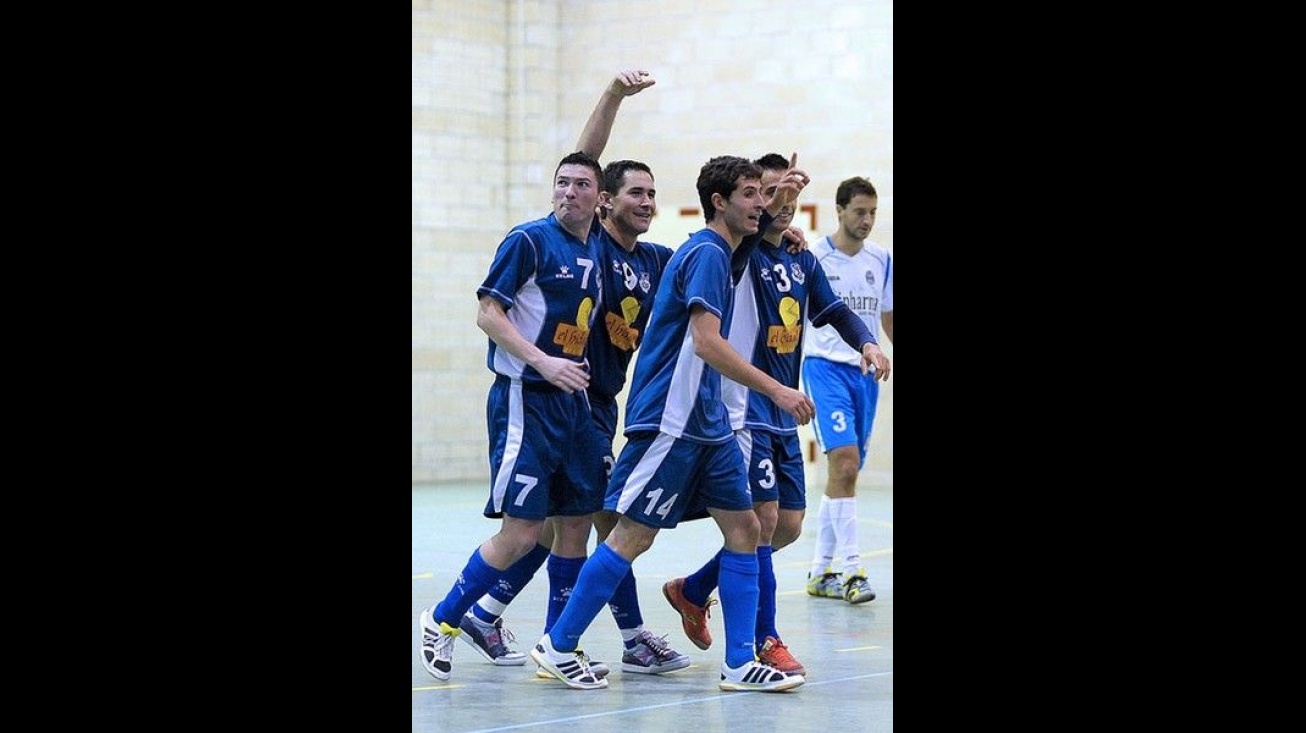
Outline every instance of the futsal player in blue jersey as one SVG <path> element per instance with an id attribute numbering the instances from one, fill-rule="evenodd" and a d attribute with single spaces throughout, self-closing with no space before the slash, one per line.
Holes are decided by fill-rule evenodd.
<path id="1" fill-rule="evenodd" d="M 783 245 L 782 234 L 790 224 L 796 207 L 793 203 L 783 207 L 749 257 L 736 290 L 736 302 L 730 329 L 729 343 L 755 366 L 787 386 L 798 388 L 805 321 L 817 327 L 830 325 L 844 342 L 860 353 L 862 374 L 874 369 L 878 378 L 887 379 L 890 366 L 876 339 L 859 318 L 834 293 L 812 252 L 789 253 Z M 761 528 L 758 547 L 759 597 L 755 642 L 759 661 L 783 671 L 807 675 L 807 670 L 789 651 L 776 628 L 776 583 L 771 556 L 800 536 L 806 504 L 805 474 L 796 421 L 773 402 L 731 380 L 723 379 L 722 387 L 730 418 L 748 467 L 750 491 Z M 664 596 L 681 615 L 684 632 L 699 649 L 708 649 L 713 640 L 706 624 L 711 593 L 717 586 L 721 553 L 686 578 L 675 578 L 663 585 Z M 754 161 L 762 168 L 763 194 L 773 195 L 776 183 L 790 167 L 786 158 L 771 152 Z"/>
<path id="2" fill-rule="evenodd" d="M 813 426 L 818 442 L 827 457 L 827 480 L 816 519 L 817 536 L 806 589 L 811 596 L 837 598 L 856 605 L 876 598 L 860 556 L 855 489 L 858 475 L 866 460 L 879 394 L 879 382 L 857 370 L 857 355 L 827 328 L 816 328 L 806 333 L 806 357 L 802 369 L 802 385 L 819 409 Z M 882 324 L 886 336 L 892 344 L 892 255 L 887 249 L 868 239 L 878 208 L 878 195 L 872 183 L 861 176 L 843 180 L 836 189 L 837 231 L 818 240 L 812 248 L 837 293 L 875 333 Z"/>
<path id="3" fill-rule="evenodd" d="M 653 297 L 673 250 L 663 245 L 638 240 L 656 216 L 656 190 L 652 170 L 642 162 L 620 159 L 604 166 L 598 212 L 603 232 L 604 296 L 589 346 L 590 381 L 588 391 L 592 417 L 605 439 L 605 479 L 613 464 L 612 445 L 618 422 L 617 396 L 625 385 L 628 367 L 647 324 Z M 524 664 L 526 655 L 507 646 L 513 635 L 504 628 L 502 617 L 507 607 L 547 561 L 550 590 L 544 632 L 548 632 L 560 614 L 585 558 L 551 554 L 552 525 L 547 523 L 535 548 L 513 565 L 465 615 L 461 623 L 462 635 L 486 660 L 501 666 Z M 620 583 L 609 604 L 623 640 L 622 672 L 657 674 L 690 666 L 689 657 L 674 650 L 665 639 L 644 628 L 633 572 Z M 646 70 L 629 70 L 620 72 L 605 89 L 580 136 L 577 148 L 597 159 L 601 155 L 622 99 L 656 83 Z M 594 516 L 600 543 L 616 524 L 616 515 L 601 511 Z M 592 659 L 589 664 L 597 677 L 607 676 L 608 664 Z"/>
<path id="4" fill-rule="evenodd" d="M 675 527 L 686 513 L 705 508 L 721 529 L 725 544 L 720 563 L 719 584 L 726 639 L 725 660 L 721 666 L 719 688 L 726 690 L 782 691 L 804 684 L 803 675 L 787 674 L 755 660 L 753 635 L 758 600 L 756 547 L 760 528 L 748 491 L 746 468 L 721 396 L 722 375 L 764 394 L 803 425 L 810 420 L 814 408 L 806 395 L 775 380 L 743 359 L 727 341 L 734 302 L 731 256 L 747 236 L 756 234 L 765 209 L 772 217 L 809 182 L 806 173 L 791 166 L 768 201 L 760 187 L 761 169 L 746 158 L 722 156 L 709 160 L 700 171 L 697 187 L 707 226 L 695 233 L 675 252 L 663 275 L 634 371 L 626 419 L 626 442 L 610 478 L 604 508 L 620 514 L 617 525 L 584 564 L 573 592 L 556 624 L 529 652 L 539 666 L 574 689 L 602 687 L 588 679 L 579 647 L 580 638 L 639 556 L 651 546 L 660 529 Z"/>
<path id="5" fill-rule="evenodd" d="M 590 376 L 586 356 L 602 293 L 604 251 L 600 227 L 595 220 L 602 170 L 594 158 L 578 151 L 563 157 L 555 170 L 552 214 L 514 227 L 498 247 L 487 276 L 477 291 L 480 304 L 476 323 L 489 337 L 487 365 L 496 375 L 486 402 L 492 486 L 483 515 L 502 519 L 499 531 L 475 550 L 442 601 L 420 613 L 421 660 L 428 673 L 443 681 L 450 678 L 454 638 L 461 634 L 460 622 L 467 610 L 518 560 L 533 550 L 547 519 L 552 518 L 557 536 L 552 551 L 564 557 L 585 557 L 592 516 L 604 499 L 603 438 L 591 419 L 587 392 Z M 594 686 L 605 686 L 580 655 L 573 655 L 576 678 Z"/>

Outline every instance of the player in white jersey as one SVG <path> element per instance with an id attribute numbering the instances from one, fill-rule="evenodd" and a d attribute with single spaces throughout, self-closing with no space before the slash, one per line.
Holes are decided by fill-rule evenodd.
<path id="1" fill-rule="evenodd" d="M 855 490 L 858 473 L 865 463 L 878 399 L 879 383 L 875 374 L 864 375 L 859 366 L 861 355 L 849 347 L 831 326 L 807 330 L 802 371 L 802 385 L 817 407 L 813 424 L 819 444 L 827 456 L 827 482 L 818 511 L 816 544 L 806 587 L 812 596 L 840 598 L 856 605 L 876 598 L 860 558 Z M 873 227 L 879 199 L 873 184 L 860 176 L 842 181 L 836 191 L 837 231 L 815 242 L 811 249 L 823 268 L 832 289 L 878 337 L 882 323 L 884 335 L 892 344 L 892 259 L 890 251 L 866 239 Z"/>

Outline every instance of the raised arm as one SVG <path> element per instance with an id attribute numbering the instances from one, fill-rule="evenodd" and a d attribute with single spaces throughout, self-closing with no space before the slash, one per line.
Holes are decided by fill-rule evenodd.
<path id="1" fill-rule="evenodd" d="M 624 97 L 633 95 L 657 82 L 646 70 L 627 70 L 618 73 L 601 95 L 578 140 L 577 149 L 599 160 L 608 140 L 617 112 Z"/>
<path id="2" fill-rule="evenodd" d="M 806 172 L 797 168 L 797 152 L 791 154 L 790 168 L 776 184 L 776 189 L 771 199 L 765 203 L 764 208 L 773 218 L 778 216 L 783 207 L 796 201 L 801 190 L 810 182 L 810 178 Z"/>

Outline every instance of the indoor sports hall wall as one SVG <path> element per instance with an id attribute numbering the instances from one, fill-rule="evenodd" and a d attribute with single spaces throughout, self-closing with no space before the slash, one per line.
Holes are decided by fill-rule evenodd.
<path id="1" fill-rule="evenodd" d="M 870 238 L 893 250 L 893 3 L 879 0 L 665 0 L 655 3 L 519 0 L 494 1 L 414 0 L 412 8 L 412 474 L 414 483 L 488 479 L 485 397 L 492 378 L 485 365 L 486 337 L 475 325 L 476 291 L 504 234 L 515 224 L 550 213 L 552 175 L 558 160 L 571 150 L 600 93 L 619 69 L 644 68 L 656 77 L 658 84 L 624 101 L 602 161 L 628 157 L 649 163 L 657 181 L 659 214 L 645 239 L 677 248 L 688 233 L 704 226 L 694 185 L 700 165 L 713 155 L 730 154 L 754 158 L 768 152 L 796 153 L 813 180 L 801 196 L 798 221 L 811 241 L 834 230 L 834 192 L 839 181 L 858 174 L 869 178 L 879 190 L 879 215 Z M 899 364 L 883 388 L 868 470 L 892 471 L 892 397 Z"/>

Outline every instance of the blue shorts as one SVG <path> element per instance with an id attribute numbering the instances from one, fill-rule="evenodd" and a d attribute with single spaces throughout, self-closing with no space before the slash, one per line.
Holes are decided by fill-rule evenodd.
<path id="1" fill-rule="evenodd" d="M 604 447 L 603 460 L 605 468 L 604 479 L 605 486 L 611 475 L 615 461 L 612 449 L 612 445 L 616 435 L 618 419 L 618 406 L 612 399 L 589 394 L 589 398 L 593 420 L 604 440 Z"/>
<path id="2" fill-rule="evenodd" d="M 806 510 L 805 470 L 798 434 L 780 434 L 754 429 L 745 429 L 735 433 L 748 468 L 749 486 L 753 502 L 778 501 L 780 508 L 792 510 Z"/>
<path id="3" fill-rule="evenodd" d="M 491 476 L 490 497 L 482 513 L 487 517 L 500 518 L 505 514 L 519 519 L 541 520 L 554 515 L 577 516 L 590 514 L 601 509 L 605 484 L 603 455 L 611 448 L 604 449 L 604 439 L 592 418 L 586 393 L 582 390 L 569 394 L 552 387 L 524 387 L 520 381 L 499 376 L 491 387 L 487 401 L 487 419 Z"/>
<path id="4" fill-rule="evenodd" d="M 705 517 L 708 507 L 730 510 L 748 510 L 752 507 L 744 461 L 737 442 L 733 440 L 718 444 L 706 444 L 672 437 L 660 432 L 642 432 L 628 436 L 610 479 L 604 507 L 641 524 L 660 529 L 674 528 L 680 521 Z"/>
<path id="5" fill-rule="evenodd" d="M 860 454 L 859 469 L 865 464 L 880 388 L 873 371 L 863 376 L 859 367 L 814 357 L 804 359 L 801 368 L 802 387 L 812 400 L 817 410 L 812 424 L 819 444 L 824 452 L 845 446 L 856 445 Z"/>

